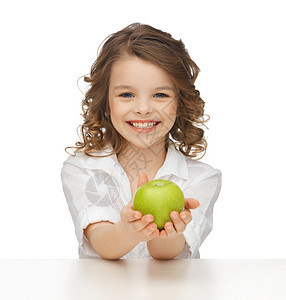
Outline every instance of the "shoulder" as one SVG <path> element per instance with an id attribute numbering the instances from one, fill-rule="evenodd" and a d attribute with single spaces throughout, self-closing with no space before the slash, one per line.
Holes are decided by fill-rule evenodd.
<path id="1" fill-rule="evenodd" d="M 91 153 L 88 155 L 81 151 L 69 156 L 63 163 L 63 165 L 73 165 L 73 166 L 82 168 L 87 169 L 101 169 L 104 167 L 110 166 L 114 165 L 115 161 L 115 155 L 108 155 L 112 152 L 108 149 L 104 150 Z"/>
<path id="2" fill-rule="evenodd" d="M 70 155 L 63 163 L 61 171 L 61 175 L 63 180 L 79 180 L 83 182 L 87 181 L 91 178 L 97 177 L 101 180 L 103 178 L 108 174 L 112 174 L 114 169 L 116 165 L 116 161 L 114 155 L 108 156 L 101 156 L 109 153 L 103 152 L 97 152 L 95 156 L 90 156 L 82 152 L 78 152 L 74 155 Z"/>
<path id="3" fill-rule="evenodd" d="M 75 165 L 73 166 L 83 167 L 88 160 L 89 160 L 89 156 L 87 155 L 83 152 L 78 152 L 73 155 L 71 155 L 63 162 L 64 166 L 66 164 Z"/>
<path id="4" fill-rule="evenodd" d="M 189 179 L 196 181 L 200 181 L 211 177 L 217 177 L 220 181 L 221 175 L 221 171 L 218 169 L 206 163 L 201 161 L 195 160 L 189 157 L 185 157 L 186 162 L 188 170 Z"/>
<path id="5" fill-rule="evenodd" d="M 219 170 L 212 166 L 204 162 L 196 160 L 192 158 L 188 157 L 185 156 L 185 158 L 188 168 L 195 169 L 208 172 L 212 172 L 219 171 Z"/>
<path id="6" fill-rule="evenodd" d="M 170 145 L 168 151 L 165 163 L 159 175 L 165 174 L 169 173 L 188 181 L 190 183 L 197 182 L 197 180 L 201 181 L 209 177 L 214 176 L 220 176 L 221 172 L 217 169 L 210 165 L 204 162 L 194 159 L 183 154 L 179 149 L 174 146 L 176 145 Z"/>

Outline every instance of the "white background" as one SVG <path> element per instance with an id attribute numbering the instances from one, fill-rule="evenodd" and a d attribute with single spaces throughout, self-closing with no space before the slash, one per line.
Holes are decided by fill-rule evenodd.
<path id="1" fill-rule="evenodd" d="M 214 229 L 201 247 L 201 258 L 286 258 L 285 231 L 286 227 L 285 166 L 285 73 L 286 62 L 285 29 L 286 25 L 283 1 L 123 1 L 44 1 L 1 1 L 0 12 L 1 44 L 0 68 L 1 76 L 1 180 L 0 233 L 1 239 L 0 258 L 77 258 L 77 243 L 72 222 L 61 186 L 60 173 L 63 161 L 68 157 L 63 148 L 73 145 L 78 139 L 76 128 L 82 123 L 81 101 L 83 97 L 77 86 L 77 79 L 88 72 L 97 55 L 98 46 L 107 36 L 134 22 L 145 23 L 171 33 L 174 38 L 183 40 L 191 56 L 201 69 L 196 85 L 206 103 L 206 113 L 212 117 L 208 124 L 208 152 L 202 161 L 220 169 L 223 174 L 223 186 L 214 211 Z"/>

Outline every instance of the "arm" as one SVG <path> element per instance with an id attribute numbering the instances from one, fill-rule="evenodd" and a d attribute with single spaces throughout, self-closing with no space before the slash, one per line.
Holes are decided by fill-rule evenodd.
<path id="1" fill-rule="evenodd" d="M 159 231 L 156 224 L 153 223 L 154 217 L 150 214 L 142 217 L 141 213 L 132 209 L 132 201 L 130 201 L 128 205 L 123 208 L 120 215 L 121 219 L 118 223 L 114 224 L 109 222 L 102 222 L 91 224 L 85 229 L 84 233 L 94 249 L 102 258 L 109 259 L 118 259 L 131 251 L 139 242 L 151 240 L 159 236 Z M 148 179 L 144 176 L 139 176 L 138 187 Z"/>
<path id="2" fill-rule="evenodd" d="M 120 229 L 120 223 L 114 224 L 107 222 L 98 222 L 100 223 L 91 224 L 86 228 L 84 232 L 86 236 L 95 250 L 102 258 L 107 259 L 118 259 L 126 254 L 134 248 L 138 244 L 137 240 L 129 237 L 124 234 Z"/>
<path id="3" fill-rule="evenodd" d="M 91 224 L 86 228 L 84 233 L 97 253 L 103 258 L 113 260 L 118 259 L 128 253 L 140 242 L 150 240 L 159 235 L 159 233 L 156 224 L 152 223 L 153 217 L 150 215 L 143 216 L 138 212 L 133 211 L 129 203 L 122 211 L 122 220 L 115 224 L 107 222 L 102 222 Z"/>
<path id="4" fill-rule="evenodd" d="M 84 233 L 97 253 L 103 258 L 108 259 L 118 259 L 131 251 L 139 242 L 146 241 L 148 249 L 152 257 L 158 259 L 171 259 L 178 255 L 183 250 L 185 243 L 185 239 L 183 233 L 187 224 L 191 221 L 192 217 L 189 209 L 193 209 L 199 207 L 199 201 L 192 199 L 186 199 L 186 209 L 179 214 L 178 212 L 172 212 L 170 216 L 173 223 L 169 222 L 165 223 L 165 230 L 159 231 L 156 224 L 153 223 L 154 217 L 150 214 L 142 217 L 141 213 L 132 209 L 132 201 L 121 210 L 121 220 L 115 224 L 108 222 L 102 222 L 91 224 L 86 228 Z M 139 177 L 138 187 L 142 184 Z"/>
<path id="5" fill-rule="evenodd" d="M 104 209 L 92 209 L 90 201 L 86 194 L 87 184 L 91 178 L 77 160 L 70 159 L 71 162 L 66 162 L 63 167 L 61 174 L 63 188 L 72 217 L 75 225 L 77 237 L 80 243 L 80 248 L 88 240 L 91 247 L 102 257 L 108 259 L 116 259 L 121 257 L 126 254 L 141 241 L 147 241 L 159 235 L 158 227 L 153 222 L 153 216 L 149 221 L 147 216 L 142 217 L 141 212 L 135 212 L 132 208 L 132 203 L 130 203 L 121 210 L 121 221 L 114 225 L 112 215 L 110 219 L 109 213 L 105 213 Z M 142 184 L 149 179 L 145 179 L 141 176 L 137 184 Z M 94 219 L 94 223 L 90 224 L 89 218 Z M 110 220 L 108 223 L 101 220 Z M 86 239 L 83 239 L 83 232 L 86 237 Z"/>

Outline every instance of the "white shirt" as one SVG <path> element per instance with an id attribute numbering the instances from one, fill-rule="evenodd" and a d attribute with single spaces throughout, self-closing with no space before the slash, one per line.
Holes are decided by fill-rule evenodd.
<path id="1" fill-rule="evenodd" d="M 130 202 L 132 195 L 129 181 L 126 173 L 118 161 L 115 154 L 108 157 L 90 157 L 81 152 L 73 156 L 68 157 L 63 166 L 61 174 L 63 189 L 67 202 L 75 227 L 75 232 L 77 237 L 79 254 L 79 258 L 88 258 L 99 257 L 85 236 L 83 231 L 89 224 L 102 221 L 109 221 L 113 223 L 120 221 L 120 212 L 122 208 Z M 196 209 L 192 210 L 192 220 L 187 226 L 183 234 L 186 240 L 185 249 L 175 258 L 200 258 L 199 247 L 212 229 L 213 219 L 213 207 L 218 197 L 221 187 L 221 171 L 208 165 L 185 156 L 172 145 L 170 145 L 163 165 L 158 171 L 154 179 L 164 179 L 173 181 L 182 189 L 185 198 L 195 198 L 200 202 L 200 206 Z M 127 254 L 121 258 L 151 258 L 146 242 L 141 242 Z M 110 153 L 102 151 L 99 155 Z"/>

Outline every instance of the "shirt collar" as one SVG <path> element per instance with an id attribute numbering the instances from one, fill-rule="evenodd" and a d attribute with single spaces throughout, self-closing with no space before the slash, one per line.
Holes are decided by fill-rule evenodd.
<path id="1" fill-rule="evenodd" d="M 162 166 L 158 171 L 155 178 L 159 178 L 166 175 L 174 175 L 183 179 L 188 180 L 188 169 L 186 160 L 184 155 L 178 150 L 177 151 L 173 144 L 170 144 L 167 153 L 165 160 Z M 105 171 L 110 174 L 112 173 L 115 167 L 119 164 L 116 154 L 105 157 L 100 157 L 100 158 L 85 156 L 83 167 L 90 169 L 101 169 Z M 107 149 L 99 153 L 93 155 L 101 156 L 106 155 L 110 153 L 112 149 L 110 148 L 105 148 Z"/>
<path id="2" fill-rule="evenodd" d="M 158 171 L 156 175 L 156 179 L 157 178 L 167 175 L 174 175 L 183 179 L 187 180 L 188 178 L 188 169 L 186 160 L 184 155 L 178 150 L 176 150 L 175 146 L 172 144 L 170 144 L 167 153 L 166 158 L 163 165 Z"/>

